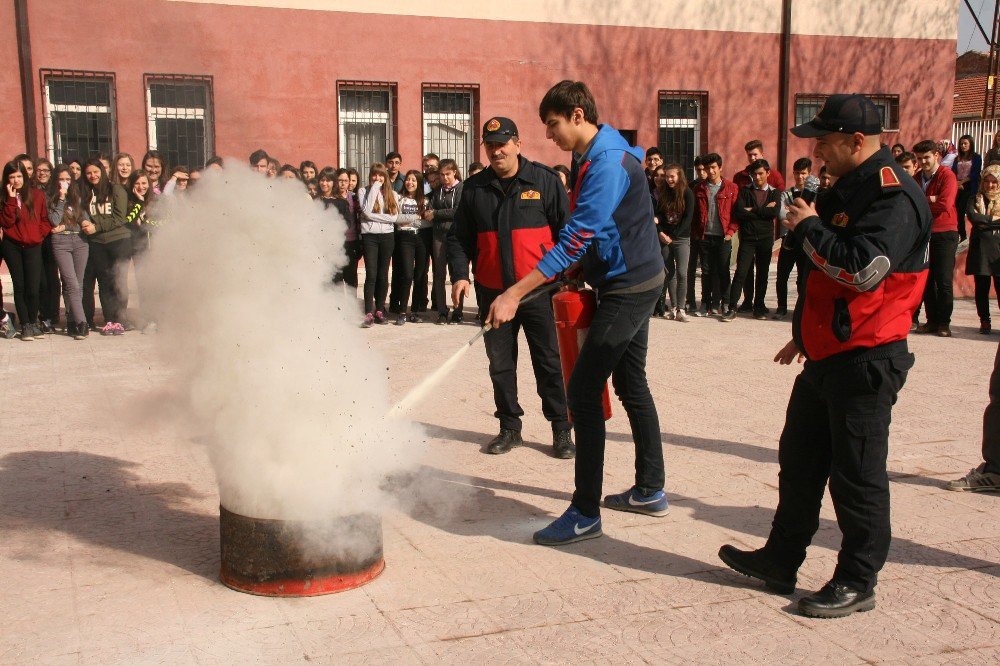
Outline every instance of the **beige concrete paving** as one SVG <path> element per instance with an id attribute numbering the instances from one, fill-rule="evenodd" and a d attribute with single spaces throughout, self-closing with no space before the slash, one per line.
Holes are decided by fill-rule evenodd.
<path id="1" fill-rule="evenodd" d="M 573 463 L 551 458 L 548 426 L 541 416 L 526 353 L 520 359 L 527 446 L 496 458 L 480 451 L 497 430 L 482 345 L 418 414 L 433 439 L 420 478 L 447 500 L 385 515 L 386 571 L 360 590 L 309 599 L 265 599 L 230 591 L 218 582 L 218 495 L 204 449 L 154 429 L 138 437 L 125 427 L 134 400 L 171 378 L 151 351 L 151 339 L 138 333 L 76 342 L 61 335 L 30 343 L 0 340 L 0 576 L 0 664 L 225 663 L 894 663 L 999 663 L 1000 654 L 1000 496 L 948 493 L 940 484 L 978 464 L 982 409 L 998 336 L 979 337 L 972 303 L 957 304 L 954 339 L 912 338 L 917 363 L 895 409 L 890 456 L 894 541 L 879 587 L 877 610 L 842 620 L 811 620 L 794 614 L 794 600 L 828 580 L 840 537 L 828 499 L 795 596 L 774 596 L 723 567 L 715 555 L 723 542 L 755 547 L 764 543 L 776 498 L 776 442 L 795 369 L 773 365 L 771 356 L 788 339 L 790 324 L 741 318 L 729 324 L 703 318 L 686 324 L 663 320 L 651 322 L 650 376 L 664 436 L 671 513 L 661 519 L 605 511 L 603 538 L 555 550 L 532 545 L 530 535 L 568 506 Z M 371 345 L 389 359 L 392 392 L 399 398 L 475 332 L 474 326 L 405 325 L 368 330 Z M 609 427 L 605 490 L 618 491 L 631 485 L 632 453 L 626 420 L 618 406 Z M 107 411 L 95 414 L 78 395 L 102 395 Z M 372 432 L 371 449 L 377 456 L 379 435 Z"/>

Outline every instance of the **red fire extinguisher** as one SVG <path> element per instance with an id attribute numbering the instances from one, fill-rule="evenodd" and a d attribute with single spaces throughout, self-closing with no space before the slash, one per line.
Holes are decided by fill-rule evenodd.
<path id="1" fill-rule="evenodd" d="M 552 301 L 564 384 L 568 389 L 568 384 L 597 307 L 595 292 L 587 288 L 579 289 L 571 282 L 567 287 L 554 295 Z M 604 419 L 609 420 L 612 414 L 610 396 L 607 384 L 605 384 L 602 396 Z"/>

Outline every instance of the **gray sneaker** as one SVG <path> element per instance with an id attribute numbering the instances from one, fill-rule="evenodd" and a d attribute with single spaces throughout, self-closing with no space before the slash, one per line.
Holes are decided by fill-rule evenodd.
<path id="1" fill-rule="evenodd" d="M 984 492 L 996 491 L 1000 491 L 1000 474 L 985 471 L 985 462 L 978 467 L 973 469 L 964 477 L 951 481 L 946 484 L 946 489 L 954 491 Z"/>

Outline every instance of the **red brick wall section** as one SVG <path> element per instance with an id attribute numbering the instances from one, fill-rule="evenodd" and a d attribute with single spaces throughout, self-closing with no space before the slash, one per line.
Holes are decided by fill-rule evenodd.
<path id="1" fill-rule="evenodd" d="M 25 150 L 23 115 L 14 6 L 14 1 L 0 2 L 0 62 L 4 63 L 0 77 L 0 97 L 3 101 L 3 119 L 0 123 L 0 147 L 4 162 Z"/>

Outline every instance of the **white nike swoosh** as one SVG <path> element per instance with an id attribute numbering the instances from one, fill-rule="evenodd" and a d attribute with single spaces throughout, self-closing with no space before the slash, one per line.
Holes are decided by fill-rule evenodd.
<path id="1" fill-rule="evenodd" d="M 592 525 L 586 526 L 581 529 L 579 523 L 578 523 L 573 526 L 574 533 L 578 536 L 583 534 L 590 530 L 594 526 Z"/>
<path id="2" fill-rule="evenodd" d="M 628 502 L 631 506 L 644 506 L 655 503 L 659 501 L 659 499 L 655 499 L 644 501 L 636 501 L 633 496 L 629 495 Z"/>

